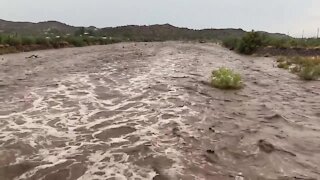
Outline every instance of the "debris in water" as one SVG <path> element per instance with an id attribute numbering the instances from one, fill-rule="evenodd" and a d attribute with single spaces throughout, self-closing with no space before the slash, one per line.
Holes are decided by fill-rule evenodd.
<path id="1" fill-rule="evenodd" d="M 275 149 L 274 145 L 270 143 L 265 140 L 259 140 L 258 143 L 258 145 L 260 149 L 261 150 L 267 153 L 270 153 L 274 151 Z"/>
<path id="2" fill-rule="evenodd" d="M 212 128 L 214 127 L 209 127 L 209 130 L 213 132 L 214 132 L 216 131 Z"/>
<path id="3" fill-rule="evenodd" d="M 270 115 L 265 117 L 265 119 L 270 119 L 281 118 L 282 116 L 277 113 Z"/>
<path id="4" fill-rule="evenodd" d="M 235 178 L 235 180 L 244 180 L 244 178 L 242 174 L 243 173 L 239 173 Z"/>
<path id="5" fill-rule="evenodd" d="M 217 163 L 219 158 L 218 157 L 218 156 L 215 151 L 216 150 L 209 149 L 205 151 L 208 152 L 204 155 L 207 161 L 213 163 Z"/>
<path id="6" fill-rule="evenodd" d="M 174 127 L 172 130 L 173 135 L 180 137 L 181 136 L 179 132 L 180 131 L 178 127 Z"/>
<path id="7" fill-rule="evenodd" d="M 39 56 L 37 55 L 32 55 L 28 57 L 25 58 L 28 59 L 35 58 L 39 58 Z"/>

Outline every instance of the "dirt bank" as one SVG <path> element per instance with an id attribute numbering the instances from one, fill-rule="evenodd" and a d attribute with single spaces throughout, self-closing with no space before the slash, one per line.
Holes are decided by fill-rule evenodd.
<path id="1" fill-rule="evenodd" d="M 30 45 L 23 45 L 17 46 L 1 45 L 0 43 L 0 55 L 14 53 L 23 52 L 27 52 L 40 50 L 55 49 L 66 48 L 71 47 L 75 47 L 73 46 L 68 44 L 64 44 L 60 43 L 62 44 L 58 44 L 54 47 L 50 45 L 40 45 L 36 44 Z"/>
<path id="2" fill-rule="evenodd" d="M 279 48 L 271 47 L 268 47 L 264 48 L 260 48 L 255 54 L 259 56 L 320 56 L 320 48 Z"/>
<path id="3" fill-rule="evenodd" d="M 320 179 L 320 100 L 320 81 L 303 82 L 294 75 L 284 70 L 276 68 L 273 59 L 241 56 L 216 45 L 169 42 L 163 43 L 125 43 L 106 46 L 95 46 L 31 52 L 0 56 L 0 179 L 39 179 L 54 180 L 122 179 L 189 180 L 197 179 L 220 180 L 247 180 Z M 212 88 L 206 84 L 212 70 L 222 66 L 235 69 L 243 75 L 246 87 L 237 91 L 223 91 Z M 39 58 L 28 58 L 34 54 Z"/>

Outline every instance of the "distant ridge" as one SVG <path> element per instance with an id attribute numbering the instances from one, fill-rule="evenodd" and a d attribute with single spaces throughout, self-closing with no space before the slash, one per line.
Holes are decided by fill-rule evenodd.
<path id="1" fill-rule="evenodd" d="M 73 26 L 72 26 L 56 21 L 48 21 L 36 23 L 28 22 L 16 22 L 8 21 L 0 19 L 0 32 L 7 33 L 12 33 L 29 34 L 33 35 L 34 34 L 38 34 L 48 30 L 49 29 L 56 29 L 64 33 L 69 33 L 73 32 L 78 28 Z"/>
<path id="2" fill-rule="evenodd" d="M 123 37 L 134 40 L 143 40 L 147 41 L 162 40 L 192 40 L 196 39 L 211 40 L 220 40 L 230 36 L 235 37 L 240 37 L 244 35 L 245 31 L 241 29 L 206 29 L 198 30 L 183 28 L 176 27 L 170 24 L 156 24 L 147 26 L 145 25 L 131 25 L 115 27 L 97 28 L 93 26 L 87 27 L 87 29 L 94 29 L 96 34 L 103 36 Z M 36 35 L 43 34 L 50 30 L 58 31 L 60 33 L 67 33 L 71 34 L 82 28 L 69 25 L 56 21 L 48 21 L 35 23 L 29 22 L 15 22 L 3 20 L 0 19 L 0 33 L 16 33 L 24 35 Z M 287 35 L 281 34 L 275 33 L 275 34 L 264 32 L 269 35 L 274 36 L 281 37 L 281 36 L 285 37 Z"/>

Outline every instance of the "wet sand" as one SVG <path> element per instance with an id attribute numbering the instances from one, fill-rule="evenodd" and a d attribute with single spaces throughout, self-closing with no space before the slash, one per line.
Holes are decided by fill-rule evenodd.
<path id="1" fill-rule="evenodd" d="M 274 59 L 242 56 L 236 54 L 217 45 L 170 42 L 163 43 L 125 43 L 106 46 L 96 46 L 39 51 L 0 56 L 0 180 L 18 179 L 71 180 L 77 179 L 82 180 L 120 180 L 124 179 L 185 180 L 263 180 L 320 179 L 320 81 L 306 82 L 284 70 L 276 68 Z M 234 91 L 223 91 L 210 87 L 208 83 L 211 71 L 223 66 L 233 68 L 244 77 L 245 88 Z M 26 59 L 35 53 L 40 58 Z"/>

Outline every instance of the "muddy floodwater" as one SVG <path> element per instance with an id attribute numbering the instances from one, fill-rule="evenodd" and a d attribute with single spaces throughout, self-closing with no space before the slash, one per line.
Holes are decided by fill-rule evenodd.
<path id="1" fill-rule="evenodd" d="M 192 180 L 320 180 L 320 81 L 306 82 L 285 70 L 276 68 L 274 59 L 268 58 L 240 56 L 215 44 L 200 44 L 176 42 L 162 43 L 126 43 L 104 46 L 96 46 L 39 51 L 0 56 L 0 180 L 43 180 Z M 243 77 L 245 86 L 242 90 L 226 91 L 213 88 L 208 84 L 211 71 L 222 66 L 232 68 L 239 72 Z"/>

